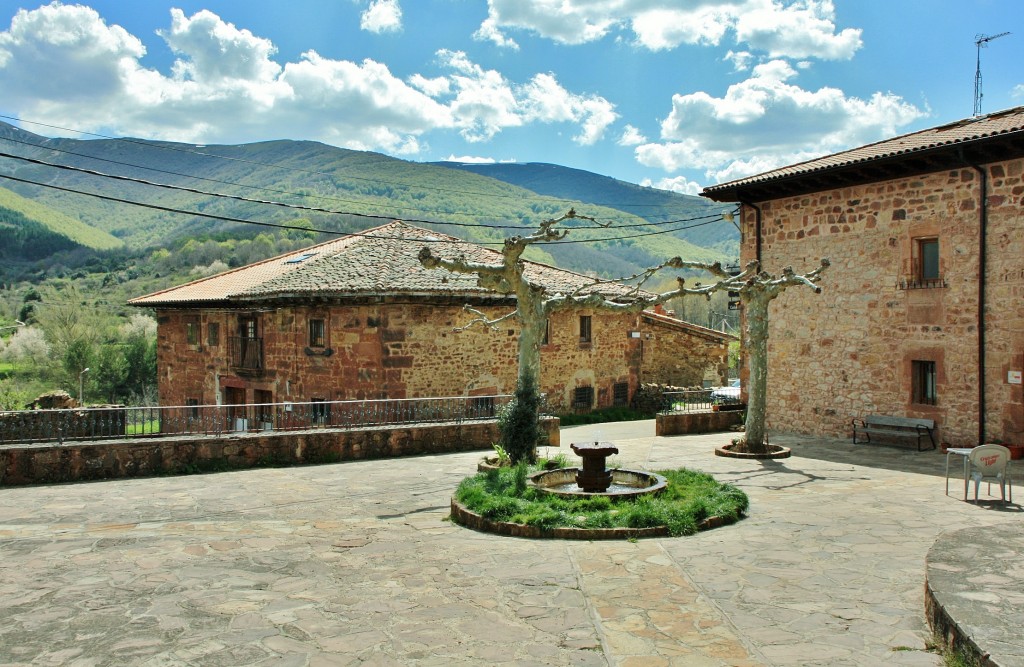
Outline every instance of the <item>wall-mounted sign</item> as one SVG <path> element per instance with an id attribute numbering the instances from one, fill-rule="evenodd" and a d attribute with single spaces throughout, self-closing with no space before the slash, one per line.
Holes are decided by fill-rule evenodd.
<path id="1" fill-rule="evenodd" d="M 1007 382 L 1010 384 L 1022 384 L 1022 371 L 1018 370 L 1009 370 L 1008 373 Z"/>

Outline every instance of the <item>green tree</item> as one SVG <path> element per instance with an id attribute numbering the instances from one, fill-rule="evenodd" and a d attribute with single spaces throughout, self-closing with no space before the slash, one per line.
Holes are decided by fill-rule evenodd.
<path id="1" fill-rule="evenodd" d="M 87 368 L 93 370 L 95 355 L 94 347 L 91 341 L 84 337 L 73 339 L 66 347 L 62 357 L 62 361 L 66 376 L 66 387 L 73 388 L 76 392 L 85 379 L 83 373 Z M 85 393 L 80 398 L 84 403 Z"/>
<path id="2" fill-rule="evenodd" d="M 92 384 L 101 395 L 110 403 L 114 403 L 126 393 L 129 370 L 129 364 L 127 358 L 122 352 L 122 346 L 117 344 L 106 344 L 101 347 L 95 361 L 95 366 L 90 372 Z"/>

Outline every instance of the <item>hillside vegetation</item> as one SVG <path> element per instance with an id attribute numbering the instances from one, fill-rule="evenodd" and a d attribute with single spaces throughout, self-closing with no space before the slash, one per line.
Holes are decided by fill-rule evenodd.
<path id="1" fill-rule="evenodd" d="M 0 248 L 0 258 L 41 259 L 53 253 L 79 246 L 96 250 L 109 250 L 122 247 L 124 242 L 106 232 L 83 223 L 76 219 L 46 206 L 20 196 L 10 190 L 0 187 L 0 237 L 5 241 Z"/>

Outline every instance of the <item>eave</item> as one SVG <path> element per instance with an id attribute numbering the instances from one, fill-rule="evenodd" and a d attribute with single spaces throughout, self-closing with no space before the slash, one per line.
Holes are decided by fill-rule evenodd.
<path id="1" fill-rule="evenodd" d="M 924 150 L 896 154 L 849 164 L 812 170 L 760 180 L 742 181 L 733 186 L 727 184 L 706 188 L 700 195 L 718 202 L 759 202 L 940 172 L 987 164 L 1024 157 L 1024 130 L 990 137 L 934 147 Z"/>

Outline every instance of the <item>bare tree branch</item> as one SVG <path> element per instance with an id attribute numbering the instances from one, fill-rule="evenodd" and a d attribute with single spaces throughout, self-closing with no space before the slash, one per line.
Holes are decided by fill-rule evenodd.
<path id="1" fill-rule="evenodd" d="M 496 330 L 498 329 L 497 325 L 504 321 L 517 316 L 517 311 L 512 311 L 498 318 L 492 319 L 488 318 L 486 314 L 467 304 L 463 306 L 463 310 L 477 316 L 462 327 L 457 327 L 452 330 L 455 332 L 461 332 L 469 329 L 475 325 L 479 324 L 489 329 Z"/>

